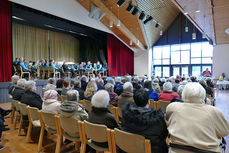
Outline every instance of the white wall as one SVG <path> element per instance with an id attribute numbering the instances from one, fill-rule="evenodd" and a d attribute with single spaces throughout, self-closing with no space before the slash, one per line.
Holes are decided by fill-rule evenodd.
<path id="1" fill-rule="evenodd" d="M 217 78 L 219 78 L 220 75 L 224 72 L 228 79 L 229 77 L 229 44 L 224 44 L 220 45 L 216 45 L 213 50 L 214 50 L 213 53 L 213 76 Z"/>
<path id="2" fill-rule="evenodd" d="M 150 52 L 146 50 L 147 51 L 143 50 L 145 51 L 141 50 L 136 50 L 138 51 L 134 53 L 134 74 L 135 74 L 139 76 L 144 76 L 146 73 L 148 76 L 149 67 L 150 69 L 149 63 L 151 63 L 149 59 Z"/>
<path id="3" fill-rule="evenodd" d="M 88 17 L 88 11 L 83 7 L 75 0 L 8 0 L 12 2 L 13 2 L 44 12 L 63 18 L 80 24 L 84 25 L 103 31 L 110 33 L 112 33 L 109 29 L 100 22 L 95 20 Z"/>

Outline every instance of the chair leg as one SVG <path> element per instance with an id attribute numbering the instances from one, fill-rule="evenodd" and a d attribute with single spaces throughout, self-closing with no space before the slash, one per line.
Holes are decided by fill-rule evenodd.
<path id="1" fill-rule="evenodd" d="M 11 118 L 11 123 L 13 123 L 15 114 L 15 109 L 16 108 L 12 107 Z"/>
<path id="2" fill-rule="evenodd" d="M 57 141 L 56 146 L 55 153 L 60 153 L 62 141 L 62 136 L 58 135 L 57 137 Z"/>
<path id="3" fill-rule="evenodd" d="M 81 142 L 77 141 L 75 143 L 75 151 L 77 151 L 77 153 L 80 149 L 80 143 Z"/>
<path id="4" fill-rule="evenodd" d="M 42 148 L 43 139 L 44 135 L 44 130 L 45 130 L 44 126 L 41 126 L 40 137 L 39 136 L 38 148 L 38 152 L 40 152 Z"/>
<path id="5" fill-rule="evenodd" d="M 31 134 L 32 128 L 32 124 L 33 123 L 29 122 L 29 125 L 27 133 L 26 140 L 27 142 L 31 142 Z"/>
<path id="6" fill-rule="evenodd" d="M 86 144 L 85 143 L 81 143 L 80 153 L 85 153 L 86 151 Z"/>
<path id="7" fill-rule="evenodd" d="M 18 136 L 22 135 L 21 134 L 21 132 L 23 121 L 23 115 L 21 114 L 19 126 Z"/>
<path id="8" fill-rule="evenodd" d="M 17 120 L 18 114 L 17 110 L 15 113 L 14 124 L 14 129 L 16 129 Z"/>

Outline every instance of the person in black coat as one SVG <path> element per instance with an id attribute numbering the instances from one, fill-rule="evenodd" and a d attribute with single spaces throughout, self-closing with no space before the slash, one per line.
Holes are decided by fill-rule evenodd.
<path id="1" fill-rule="evenodd" d="M 122 112 L 121 129 L 127 132 L 128 132 L 144 136 L 145 138 L 150 140 L 151 144 L 151 148 L 152 152 L 159 153 L 168 153 L 168 148 L 166 142 L 166 138 L 168 134 L 168 132 L 164 118 L 164 113 L 160 110 L 156 110 L 149 108 L 150 102 L 148 92 L 143 89 L 138 89 L 134 94 L 134 100 L 137 106 L 137 107 L 131 105 L 127 103 L 123 106 Z M 119 152 L 124 152 L 120 150 L 119 150 Z"/>
<path id="2" fill-rule="evenodd" d="M 87 85 L 87 77 L 86 76 L 82 76 L 81 79 L 81 90 L 82 88 L 85 92 Z"/>
<path id="3" fill-rule="evenodd" d="M 81 89 L 81 81 L 79 80 L 75 81 L 74 82 L 74 89 L 78 91 L 79 93 L 79 99 L 82 100 L 85 98 L 84 95 L 84 91 L 85 90 Z"/>
<path id="4" fill-rule="evenodd" d="M 118 125 L 118 124 L 115 119 L 112 113 L 108 110 L 107 106 L 108 106 L 110 100 L 108 91 L 103 90 L 99 90 L 98 92 L 93 95 L 91 102 L 92 106 L 92 110 L 88 113 L 88 122 L 90 122 L 96 124 L 101 124 L 105 125 L 109 128 L 112 129 L 120 127 Z M 93 142 L 97 145 L 104 147 L 108 147 L 107 141 L 103 143 Z"/>
<path id="5" fill-rule="evenodd" d="M 39 109 L 39 110 L 42 109 L 42 104 L 43 102 L 40 96 L 40 94 L 39 96 L 36 92 L 35 94 L 36 88 L 36 83 L 33 81 L 27 81 L 25 84 L 25 92 L 22 96 L 21 99 L 21 103 L 23 103 L 29 105 L 31 107 L 35 107 Z"/>
<path id="6" fill-rule="evenodd" d="M 17 85 L 13 88 L 15 89 L 12 89 L 11 94 L 14 100 L 15 100 L 21 101 L 21 98 L 25 91 L 24 88 L 26 81 L 25 79 L 20 79 L 17 81 Z"/>

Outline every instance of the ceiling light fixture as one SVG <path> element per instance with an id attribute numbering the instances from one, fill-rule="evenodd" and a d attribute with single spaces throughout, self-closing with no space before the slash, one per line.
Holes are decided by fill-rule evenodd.
<path id="1" fill-rule="evenodd" d="M 110 21 L 109 26 L 111 29 L 113 26 L 113 21 Z"/>
<path id="2" fill-rule="evenodd" d="M 225 33 L 229 35 L 229 29 L 228 27 L 225 31 Z"/>
<path id="3" fill-rule="evenodd" d="M 195 40 L 196 39 L 196 35 L 195 26 L 193 24 L 193 28 L 192 39 Z"/>
<path id="4" fill-rule="evenodd" d="M 153 18 L 152 16 L 148 16 L 144 22 L 143 22 L 146 26 L 151 20 L 152 22 Z"/>
<path id="5" fill-rule="evenodd" d="M 206 37 L 206 35 L 204 31 L 202 34 L 202 38 L 205 39 Z"/>
<path id="6" fill-rule="evenodd" d="M 142 20 L 145 18 L 145 13 L 142 11 L 139 16 L 139 19 Z"/>
<path id="7" fill-rule="evenodd" d="M 200 6 L 198 2 L 196 6 L 196 11 L 194 12 L 199 13 L 200 11 Z"/>
<path id="8" fill-rule="evenodd" d="M 133 41 L 131 39 L 130 41 L 130 46 L 134 45 L 133 44 Z"/>
<path id="9" fill-rule="evenodd" d="M 135 6 L 133 12 L 132 10 L 132 15 L 136 16 L 139 12 L 138 8 Z"/>
<path id="10" fill-rule="evenodd" d="M 163 31 L 161 29 L 160 31 L 160 36 L 164 35 L 163 34 Z"/>
<path id="11" fill-rule="evenodd" d="M 121 7 L 125 4 L 126 0 L 120 0 L 117 2 L 117 6 L 120 7 Z"/>
<path id="12" fill-rule="evenodd" d="M 141 44 L 140 43 L 139 39 L 138 41 L 137 39 L 137 45 Z"/>
<path id="13" fill-rule="evenodd" d="M 117 21 L 117 26 L 121 26 L 119 25 L 121 24 L 119 18 Z"/>
<path id="14" fill-rule="evenodd" d="M 126 9 L 130 14 L 134 8 L 134 6 L 133 6 L 131 1 L 130 0 L 128 7 Z"/>
<path id="15" fill-rule="evenodd" d="M 187 6 L 184 6 L 183 10 L 184 8 L 184 14 L 187 15 L 188 13 Z"/>
<path id="16" fill-rule="evenodd" d="M 12 18 L 23 21 L 25 20 L 16 16 L 12 16 Z"/>

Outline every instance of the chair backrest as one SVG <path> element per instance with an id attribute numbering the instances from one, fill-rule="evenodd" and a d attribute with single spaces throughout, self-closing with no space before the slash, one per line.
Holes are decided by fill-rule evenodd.
<path id="1" fill-rule="evenodd" d="M 157 109 L 156 106 L 156 104 L 154 100 L 152 99 L 150 99 L 150 107 L 149 105 L 150 108 Z"/>
<path id="2" fill-rule="evenodd" d="M 77 119 L 69 118 L 64 117 L 60 116 L 60 123 L 61 129 L 69 135 L 73 137 L 79 137 L 79 132 L 78 121 Z"/>
<path id="3" fill-rule="evenodd" d="M 124 151 L 130 153 L 151 153 L 151 148 L 150 141 L 145 139 L 145 137 L 140 135 L 130 133 L 119 130 L 115 128 L 111 133 L 112 135 L 113 148 L 117 148 L 115 147 L 117 146 Z M 114 152 L 116 153 L 116 149 L 113 150 L 115 150 Z"/>
<path id="4" fill-rule="evenodd" d="M 41 113 L 42 119 L 45 125 L 46 126 L 54 130 L 56 130 L 56 129 L 55 114 L 50 113 L 41 111 Z"/>
<path id="5" fill-rule="evenodd" d="M 61 94 L 60 96 L 58 93 L 58 101 L 59 101 L 63 102 L 63 98 Z"/>
<path id="6" fill-rule="evenodd" d="M 20 108 L 20 113 L 25 116 L 29 115 L 27 113 L 27 112 L 26 108 L 27 110 L 27 105 L 19 102 L 18 104 L 19 110 Z"/>
<path id="7" fill-rule="evenodd" d="M 114 106 L 109 104 L 107 107 L 109 111 L 113 114 L 114 114 L 113 106 L 114 108 Z"/>
<path id="8" fill-rule="evenodd" d="M 20 73 L 23 72 L 22 67 L 20 65 L 16 65 L 18 66 L 16 67 L 19 72 L 20 70 Z"/>
<path id="9" fill-rule="evenodd" d="M 119 123 L 120 121 L 118 111 L 118 107 L 113 107 L 113 113 L 117 122 Z"/>
<path id="10" fill-rule="evenodd" d="M 89 113 L 91 110 L 92 104 L 91 106 L 91 101 L 88 100 L 84 100 L 84 104 L 85 108 Z"/>
<path id="11" fill-rule="evenodd" d="M 63 102 L 64 101 L 68 100 L 67 99 L 67 96 L 66 95 L 62 95 Z"/>
<path id="12" fill-rule="evenodd" d="M 84 121 L 84 128 L 85 134 L 87 138 L 91 139 L 96 142 L 105 142 L 109 141 L 107 139 L 107 127 L 104 125 L 90 123 L 86 121 Z"/>
<path id="13" fill-rule="evenodd" d="M 38 108 L 27 106 L 27 111 L 28 109 L 27 113 L 28 111 L 28 116 L 29 114 L 32 121 L 39 120 Z"/>
<path id="14" fill-rule="evenodd" d="M 158 109 L 161 108 L 163 112 L 164 111 L 165 113 L 167 106 L 171 103 L 169 101 L 158 101 Z"/>
<path id="15" fill-rule="evenodd" d="M 16 109 L 16 111 L 20 111 L 19 104 L 18 106 L 19 101 L 12 99 L 12 103 L 13 105 Z"/>

